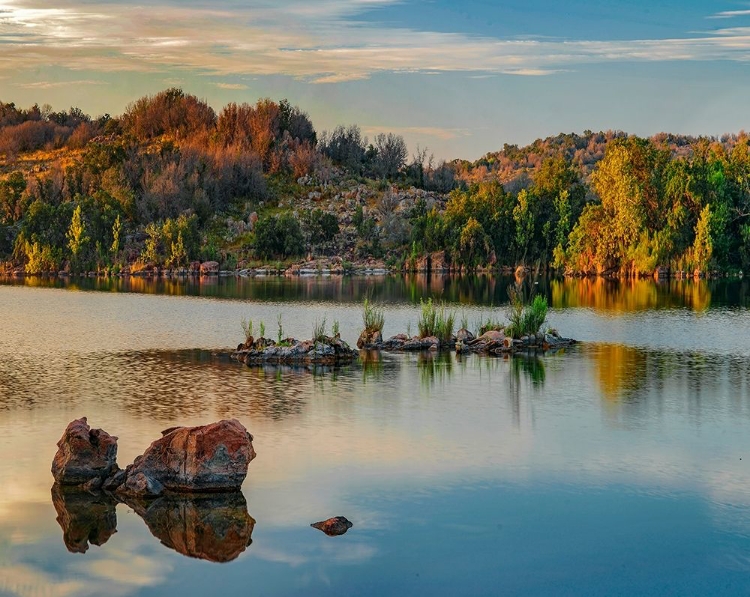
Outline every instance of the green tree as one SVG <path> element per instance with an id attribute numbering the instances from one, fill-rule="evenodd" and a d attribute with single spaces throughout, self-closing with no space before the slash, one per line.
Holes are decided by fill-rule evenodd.
<path id="1" fill-rule="evenodd" d="M 112 255 L 113 260 L 116 259 L 119 254 L 121 247 L 121 238 L 122 226 L 121 219 L 118 213 L 112 227 L 112 243 L 110 247 L 110 252 Z"/>
<path id="2" fill-rule="evenodd" d="M 695 229 L 695 240 L 693 245 L 692 254 L 693 260 L 696 268 L 702 271 L 706 271 L 710 265 L 713 255 L 712 220 L 713 219 L 711 205 L 709 204 L 703 208 Z"/>
<path id="3" fill-rule="evenodd" d="M 71 253 L 74 262 L 77 263 L 88 244 L 90 240 L 86 233 L 86 226 L 81 214 L 81 205 L 76 205 L 67 234 L 67 245 Z"/>
<path id="4" fill-rule="evenodd" d="M 485 232 L 482 226 L 475 218 L 471 217 L 464 226 L 460 233 L 459 244 L 459 261 L 470 268 L 474 268 L 488 263 L 492 249 L 490 238 Z"/>
<path id="5" fill-rule="evenodd" d="M 7 179 L 0 182 L 0 223 L 8 224 L 12 224 L 18 221 L 23 215 L 24 208 L 23 195 L 26 188 L 26 181 L 22 172 L 16 171 L 9 175 Z"/>
<path id="6" fill-rule="evenodd" d="M 525 263 L 529 249 L 534 233 L 534 215 L 532 203 L 533 197 L 524 189 L 518 193 L 516 205 L 513 210 L 513 218 L 515 225 L 515 232 L 516 254 L 521 263 Z"/>

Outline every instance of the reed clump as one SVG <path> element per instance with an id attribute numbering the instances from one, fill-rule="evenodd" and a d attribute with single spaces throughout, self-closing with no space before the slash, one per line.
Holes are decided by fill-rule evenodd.
<path id="1" fill-rule="evenodd" d="M 455 323 L 455 312 L 447 310 L 444 303 L 436 305 L 431 298 L 426 301 L 420 301 L 421 307 L 421 311 L 418 326 L 420 338 L 433 337 L 437 337 L 443 343 L 448 343 L 452 340 Z"/>

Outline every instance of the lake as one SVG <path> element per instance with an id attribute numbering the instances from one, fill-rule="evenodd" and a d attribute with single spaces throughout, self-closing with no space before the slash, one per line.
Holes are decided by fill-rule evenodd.
<path id="1" fill-rule="evenodd" d="M 471 324 L 488 314 L 503 315 L 509 279 L 484 277 L 450 279 L 394 276 L 386 278 L 227 278 L 187 282 L 131 280 L 6 280 L 0 289 L 0 596 L 179 595 L 735 595 L 750 593 L 750 289 L 747 281 L 671 281 L 540 280 L 535 289 L 550 298 L 550 326 L 583 342 L 571 349 L 543 356 L 496 357 L 416 354 L 369 355 L 356 365 L 339 369 L 250 368 L 229 361 L 224 353 L 242 340 L 241 319 L 250 318 L 275 338 L 280 314 L 284 335 L 309 337 L 316 320 L 339 321 L 344 340 L 355 342 L 361 327 L 361 302 L 366 295 L 386 306 L 385 336 L 416 328 L 420 297 L 443 299 Z M 118 462 L 123 467 L 169 427 L 237 418 L 251 431 L 258 456 L 250 465 L 240 502 L 187 500 L 144 519 L 131 507 L 72 497 L 57 511 L 52 498 L 50 464 L 66 423 L 81 416 L 119 438 Z M 228 544 L 221 521 L 239 513 L 255 519 L 251 544 Z M 345 535 L 330 538 L 309 525 L 340 514 L 355 524 Z M 195 521 L 209 518 L 216 524 L 195 528 Z M 231 561 L 218 563 L 187 554 Z"/>

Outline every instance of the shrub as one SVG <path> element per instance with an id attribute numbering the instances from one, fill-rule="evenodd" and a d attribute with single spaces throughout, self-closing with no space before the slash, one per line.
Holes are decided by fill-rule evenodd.
<path id="1" fill-rule="evenodd" d="M 256 225 L 255 251 L 259 258 L 268 259 L 276 257 L 285 258 L 302 254 L 304 250 L 304 241 L 301 227 L 298 220 L 292 214 L 288 213 L 275 217 L 268 217 L 260 219 Z"/>

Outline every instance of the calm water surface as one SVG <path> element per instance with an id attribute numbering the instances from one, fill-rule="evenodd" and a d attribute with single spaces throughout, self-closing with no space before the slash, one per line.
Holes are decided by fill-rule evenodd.
<path id="1" fill-rule="evenodd" d="M 550 325 L 585 342 L 572 350 L 539 358 L 498 358 L 386 354 L 340 370 L 252 369 L 226 361 L 219 352 L 240 342 L 242 317 L 265 322 L 268 335 L 275 335 L 280 312 L 285 335 L 309 336 L 315 319 L 339 320 L 344 338 L 354 342 L 360 327 L 362 297 L 369 295 L 386 305 L 386 335 L 416 327 L 420 296 L 443 297 L 471 322 L 491 313 L 501 317 L 508 280 L 484 278 L 443 280 L 408 277 L 380 279 L 294 279 L 218 280 L 211 284 L 37 280 L 0 284 L 0 595 L 442 595 L 737 595 L 750 593 L 750 290 L 746 282 L 621 283 L 598 281 L 541 281 L 537 288 L 551 299 Z M 90 423 L 120 437 L 118 462 L 127 464 L 167 427 L 236 417 L 254 434 L 257 454 L 242 490 L 247 504 L 190 502 L 163 508 L 146 521 L 128 506 L 69 496 L 60 526 L 52 500 L 50 464 L 63 429 L 71 419 L 86 415 Z M 250 546 L 230 544 L 222 520 L 245 508 L 255 522 Z M 222 564 L 184 556 L 176 539 L 194 536 L 196 518 L 213 521 L 198 538 Z M 308 524 L 336 515 L 346 515 L 355 525 L 345 536 L 327 537 Z M 78 549 L 93 541 L 85 553 L 70 553 L 66 543 Z"/>

